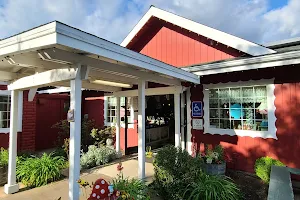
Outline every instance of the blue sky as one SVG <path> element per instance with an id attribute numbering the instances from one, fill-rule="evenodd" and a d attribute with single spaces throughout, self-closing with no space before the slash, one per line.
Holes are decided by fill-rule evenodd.
<path id="1" fill-rule="evenodd" d="M 0 0 L 0 39 L 51 21 L 57 20 L 114 42 L 120 43 L 151 5 L 167 10 L 198 22 L 248 40 L 263 44 L 274 41 L 300 36 L 300 4 L 300 0 L 25 0 Z"/>

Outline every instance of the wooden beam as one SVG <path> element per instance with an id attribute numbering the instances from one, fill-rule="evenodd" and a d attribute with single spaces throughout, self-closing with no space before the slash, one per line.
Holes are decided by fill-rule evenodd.
<path id="1" fill-rule="evenodd" d="M 112 92 L 121 91 L 122 89 L 122 88 L 111 86 L 102 85 L 98 84 L 90 83 L 87 81 L 83 81 L 82 84 L 82 88 L 92 90 L 103 91 L 108 92 Z M 54 86 L 57 86 L 70 87 L 70 83 L 66 82 L 61 82 L 56 84 L 52 85 Z"/>
<path id="2" fill-rule="evenodd" d="M 9 81 L 14 79 L 17 78 L 17 73 L 2 71 L 0 71 L 0 81 Z"/>
<path id="3" fill-rule="evenodd" d="M 179 94 L 183 92 L 186 88 L 182 86 L 169 86 L 171 87 L 167 87 L 151 88 L 145 89 L 145 95 L 147 96 L 158 95 L 175 94 Z M 115 92 L 114 91 L 113 96 L 120 97 L 131 97 L 138 96 L 138 90 L 128 90 L 126 91 L 121 91 Z"/>
<path id="4" fill-rule="evenodd" d="M 8 87 L 9 90 L 23 90 L 38 87 L 43 87 L 45 86 L 57 84 L 57 83 L 75 79 L 79 70 L 78 68 L 76 69 L 73 68 L 69 69 L 55 69 L 40 73 L 25 77 L 19 79 L 11 83 Z"/>

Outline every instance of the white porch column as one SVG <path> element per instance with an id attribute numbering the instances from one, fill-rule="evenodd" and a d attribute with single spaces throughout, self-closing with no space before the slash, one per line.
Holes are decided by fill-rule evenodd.
<path id="1" fill-rule="evenodd" d="M 80 160 L 81 138 L 81 105 L 82 91 L 81 93 L 82 82 L 80 78 L 80 76 L 78 76 L 75 80 L 71 80 L 70 103 L 70 109 L 75 111 L 74 112 L 74 121 L 70 123 L 70 135 L 69 164 L 69 199 L 72 200 L 79 200 L 79 191 L 80 193 L 79 186 L 77 182 L 77 181 L 80 177 Z"/>
<path id="2" fill-rule="evenodd" d="M 18 184 L 16 182 L 16 167 L 17 147 L 17 140 L 18 120 L 18 100 L 19 92 L 15 90 L 14 89 L 11 93 L 11 106 L 10 123 L 9 144 L 9 152 L 8 173 L 8 183 L 5 185 L 4 190 L 6 194 L 11 194 L 16 192 L 20 189 L 19 188 Z"/>
<path id="3" fill-rule="evenodd" d="M 120 97 L 116 97 L 117 101 L 116 112 L 116 151 L 119 155 L 121 151 L 120 146 Z"/>
<path id="4" fill-rule="evenodd" d="M 139 167 L 138 172 L 138 176 L 140 179 L 144 179 L 145 177 L 145 81 L 143 80 L 141 80 L 138 85 L 138 161 Z"/>
<path id="5" fill-rule="evenodd" d="M 181 121 L 181 147 L 182 149 L 186 149 L 185 144 L 186 140 L 185 142 L 184 132 L 185 128 L 185 123 L 184 118 L 185 120 L 185 114 L 184 116 L 185 112 L 184 113 L 185 109 L 185 96 L 182 92 L 181 97 L 180 105 L 181 109 L 180 111 Z"/>
<path id="6" fill-rule="evenodd" d="M 180 95 L 179 93 L 175 93 L 174 96 L 174 110 L 175 126 L 175 147 L 181 147 L 181 138 L 180 127 L 181 129 L 180 122 Z"/>

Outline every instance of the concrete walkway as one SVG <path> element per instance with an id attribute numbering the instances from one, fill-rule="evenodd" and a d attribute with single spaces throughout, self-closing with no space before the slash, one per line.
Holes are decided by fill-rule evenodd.
<path id="1" fill-rule="evenodd" d="M 59 197 L 61 197 L 61 200 L 68 200 L 68 180 L 67 179 L 37 188 L 32 189 L 28 190 L 24 190 L 12 195 L 7 195 L 3 193 L 3 187 L 0 188 L 0 199 L 3 200 L 58 200 Z M 81 177 L 82 179 L 87 181 L 90 183 L 95 182 L 98 178 L 103 178 L 108 181 L 112 181 L 110 180 L 118 175 L 117 166 L 119 164 L 116 164 L 93 170 L 91 172 L 82 174 Z M 124 168 L 123 173 L 125 177 L 137 177 L 138 173 L 137 174 L 138 168 L 138 161 L 135 159 L 122 162 Z M 146 181 L 152 181 L 153 175 L 154 175 L 154 171 L 152 163 L 146 163 Z M 80 200 L 86 200 L 87 198 L 82 193 Z M 91 190 L 92 189 L 87 189 L 86 193 L 89 195 Z M 85 191 L 81 192 L 85 194 Z"/>

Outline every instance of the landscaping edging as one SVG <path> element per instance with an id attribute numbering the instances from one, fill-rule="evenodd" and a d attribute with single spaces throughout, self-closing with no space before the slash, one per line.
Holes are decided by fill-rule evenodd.
<path id="1" fill-rule="evenodd" d="M 6 166 L 1 166 L 0 169 L 0 186 L 4 185 L 8 182 L 7 181 L 8 167 Z"/>

